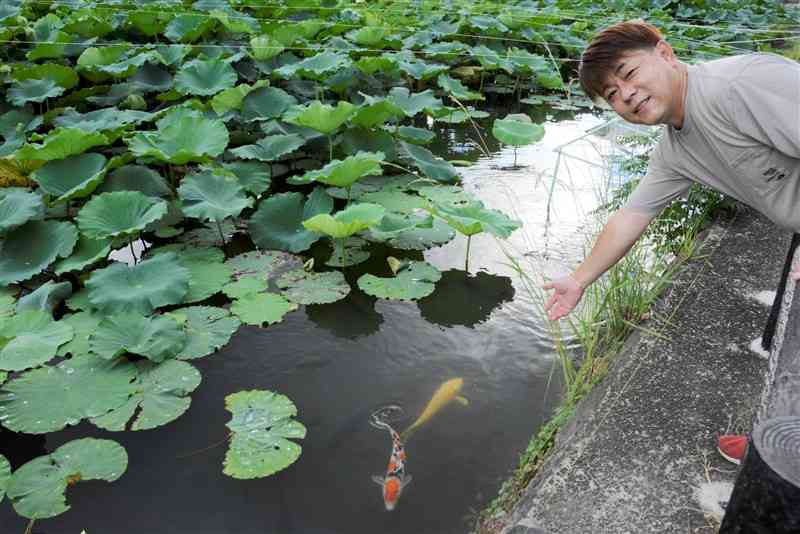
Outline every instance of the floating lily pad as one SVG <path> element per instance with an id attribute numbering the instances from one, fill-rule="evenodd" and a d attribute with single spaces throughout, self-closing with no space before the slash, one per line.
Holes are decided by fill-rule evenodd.
<path id="1" fill-rule="evenodd" d="M 102 180 L 105 174 L 106 159 L 103 155 L 95 153 L 85 153 L 59 160 L 51 161 L 33 173 L 32 177 L 40 186 L 43 191 L 56 197 L 55 202 L 64 201 L 72 199 L 85 197 L 91 194 Z"/>
<path id="2" fill-rule="evenodd" d="M 299 183 L 309 183 L 316 181 L 339 187 L 349 187 L 360 178 L 364 176 L 382 173 L 381 163 L 385 157 L 383 153 L 360 152 L 343 160 L 334 160 L 320 169 L 308 172 L 295 181 Z"/>
<path id="3" fill-rule="evenodd" d="M 284 113 L 283 120 L 289 123 L 307 127 L 324 134 L 331 134 L 338 128 L 356 111 L 356 107 L 348 102 L 344 101 L 339 101 L 335 107 L 325 104 L 316 100 L 305 106 L 294 106 Z"/>
<path id="4" fill-rule="evenodd" d="M 225 89 L 232 88 L 238 79 L 237 73 L 229 63 L 219 58 L 204 60 L 197 59 L 184 64 L 175 77 L 175 87 L 179 92 L 186 94 L 208 96 L 216 94 Z"/>
<path id="5" fill-rule="evenodd" d="M 70 354 L 76 356 L 89 354 L 91 350 L 89 340 L 91 335 L 95 332 L 103 317 L 100 315 L 86 311 L 82 311 L 77 313 L 66 315 L 59 321 L 72 327 L 74 334 L 70 341 L 60 346 L 57 352 L 57 356 L 64 356 Z"/>
<path id="6" fill-rule="evenodd" d="M 500 211 L 488 209 L 479 200 L 463 205 L 433 204 L 429 209 L 435 216 L 443 218 L 450 226 L 467 236 L 477 234 L 485 231 L 504 239 L 510 236 L 512 232 L 520 227 L 520 223 L 509 218 Z"/>
<path id="7" fill-rule="evenodd" d="M 77 242 L 78 232 L 74 225 L 67 222 L 49 220 L 47 221 L 30 221 L 10 231 L 4 238 L 0 252 L 0 284 L 7 284 L 26 280 L 39 273 L 52 263 L 56 258 L 69 256 Z"/>
<path id="8" fill-rule="evenodd" d="M 186 335 L 186 344 L 175 357 L 181 360 L 197 359 L 211 354 L 228 343 L 231 337 L 238 329 L 241 323 L 236 317 L 231 316 L 227 310 L 205 306 L 194 306 L 177 310 L 167 314 L 181 324 Z"/>
<path id="9" fill-rule="evenodd" d="M 107 313 L 134 311 L 144 314 L 150 314 L 156 307 L 181 303 L 188 290 L 190 275 L 189 270 L 183 267 L 174 253 L 157 254 L 154 258 L 144 260 L 133 266 L 117 263 L 105 268 L 93 271 L 91 278 L 85 283 L 89 293 L 88 297 L 91 304 Z"/>
<path id="10" fill-rule="evenodd" d="M 234 270 L 224 263 L 224 253 L 219 248 L 201 247 L 195 247 L 177 244 L 173 244 L 154 249 L 149 253 L 154 255 L 172 252 L 176 254 L 180 264 L 190 272 L 190 277 L 188 290 L 183 300 L 185 304 L 204 300 L 220 291 L 230 280 Z"/>
<path id="11" fill-rule="evenodd" d="M 201 161 L 221 155 L 229 143 L 229 132 L 221 120 L 204 118 L 200 112 L 187 109 L 174 109 L 157 122 L 158 131 L 154 132 L 137 132 L 128 142 L 131 151 L 136 157 L 150 156 L 163 161 L 180 165 L 193 161 Z"/>
<path id="12" fill-rule="evenodd" d="M 10 317 L 0 324 L 0 339 L 5 338 L 7 341 L 0 351 L 0 369 L 11 371 L 18 371 L 40 365 L 47 362 L 55 356 L 59 346 L 71 340 L 73 336 L 73 330 L 68 324 L 54 321 L 49 312 L 37 310 L 27 310 Z"/>
<path id="13" fill-rule="evenodd" d="M 289 439 L 303 439 L 306 434 L 306 428 L 300 423 L 292 419 L 297 413 L 296 407 L 287 397 L 268 391 L 253 390 L 238 392 L 227 396 L 225 400 L 227 410 L 233 414 L 232 420 L 226 424 L 232 433 L 229 449 L 226 454 L 224 465 L 224 473 L 235 478 L 248 479 L 268 476 L 291 465 L 301 454 L 301 447 Z"/>
<path id="14" fill-rule="evenodd" d="M 78 242 L 69 257 L 57 261 L 54 265 L 54 272 L 59 275 L 69 272 L 79 271 L 106 258 L 111 251 L 110 240 L 106 239 L 93 239 L 89 238 L 84 235 L 80 235 Z"/>
<path id="15" fill-rule="evenodd" d="M 10 188 L 0 189 L 0 234 L 22 225 L 31 220 L 36 220 L 44 218 L 44 204 L 40 195 L 27 189 L 14 187 Z"/>
<path id="16" fill-rule="evenodd" d="M 247 197 L 237 180 L 207 172 L 186 176 L 181 182 L 178 193 L 183 203 L 181 209 L 187 216 L 206 221 L 220 221 L 226 218 L 237 216 L 243 209 L 252 206 L 253 200 Z"/>
<path id="17" fill-rule="evenodd" d="M 49 280 L 31 293 L 19 299 L 16 308 L 16 312 L 19 313 L 25 310 L 38 310 L 47 312 L 51 314 L 57 305 L 72 294 L 72 287 L 71 283 L 67 281 L 59 283 Z"/>
<path id="18" fill-rule="evenodd" d="M 105 359 L 112 359 L 126 352 L 141 355 L 155 362 L 160 362 L 178 353 L 185 343 L 186 337 L 180 325 L 170 317 L 162 316 L 145 317 L 135 312 L 125 312 L 109 316 L 102 320 L 94 334 L 90 338 L 90 348 L 91 352 Z"/>
<path id="19" fill-rule="evenodd" d="M 234 280 L 239 280 L 243 278 L 255 278 L 266 280 L 282 272 L 301 267 L 303 263 L 302 259 L 297 256 L 285 252 L 277 251 L 251 251 L 236 256 L 226 261 L 227 265 L 231 266 L 234 270 L 233 276 Z"/>
<path id="20" fill-rule="evenodd" d="M 160 219 L 167 213 L 167 203 L 163 200 L 147 196 L 137 191 L 115 191 L 94 196 L 78 213 L 77 220 L 81 233 L 92 239 L 104 239 L 113 237 L 130 236 L 144 229 L 147 225 Z"/>
<path id="21" fill-rule="evenodd" d="M 270 162 L 275 161 L 299 148 L 305 144 L 305 140 L 302 136 L 295 134 L 290 134 L 286 135 L 272 135 L 259 140 L 256 144 L 242 146 L 231 150 L 231 153 L 240 158 L 248 160 L 253 159 L 265 162 Z"/>
<path id="22" fill-rule="evenodd" d="M 232 304 L 230 310 L 235 315 L 244 323 L 252 325 L 259 326 L 264 323 L 271 324 L 281 321 L 286 313 L 297 309 L 297 304 L 292 303 L 279 295 L 268 293 L 261 293 L 253 295 L 249 295 L 235 300 Z"/>
<path id="23" fill-rule="evenodd" d="M 441 273 L 433 266 L 425 262 L 411 262 L 403 268 L 393 278 L 382 278 L 369 274 L 362 275 L 357 281 L 358 285 L 365 293 L 381 298 L 393 300 L 415 300 L 431 294 L 435 288 L 435 284 L 441 277 Z"/>
<path id="24" fill-rule="evenodd" d="M 401 148 L 401 153 L 409 158 L 412 163 L 426 176 L 440 182 L 451 183 L 460 181 L 460 177 L 454 167 L 449 163 L 441 158 L 434 156 L 432 152 L 423 147 L 401 141 L 399 144 Z"/>
<path id="25" fill-rule="evenodd" d="M 158 364 L 148 361 L 136 362 L 137 374 L 136 381 L 132 384 L 133 394 L 125 404 L 106 414 L 91 420 L 96 426 L 111 431 L 124 431 L 132 418 L 131 430 L 145 430 L 162 426 L 180 417 L 190 407 L 191 399 L 188 395 L 198 387 L 201 381 L 201 374 L 189 363 L 173 360 L 168 360 Z"/>
<path id="26" fill-rule="evenodd" d="M 277 279 L 276 283 L 286 298 L 291 301 L 302 305 L 331 303 L 342 299 L 347 296 L 351 288 L 340 271 L 333 271 L 320 273 L 314 272 L 308 272 L 303 269 L 298 269 L 283 274 Z"/>
<path id="27" fill-rule="evenodd" d="M 341 238 L 348 237 L 362 230 L 378 224 L 385 214 L 385 209 L 381 206 L 375 204 L 359 203 L 337 213 L 333 216 L 326 214 L 319 214 L 303 222 L 303 226 L 309 230 L 325 234 L 334 238 Z"/>
<path id="28" fill-rule="evenodd" d="M 49 455 L 37 457 L 16 470 L 8 486 L 8 495 L 17 514 L 30 519 L 43 519 L 57 516 L 70 509 L 66 502 L 65 494 L 68 487 L 81 481 L 96 480 L 115 481 L 126 471 L 128 463 L 128 457 L 124 448 L 114 441 L 91 438 L 84 438 L 66 443 Z"/>
<path id="29" fill-rule="evenodd" d="M 302 222 L 319 214 L 329 214 L 333 209 L 333 199 L 320 188 L 316 188 L 307 200 L 301 193 L 284 193 L 272 196 L 261 202 L 258 209 L 253 215 L 249 222 L 249 231 L 254 242 L 259 248 L 284 250 L 295 253 L 305 251 L 322 236 L 303 227 Z"/>
<path id="30" fill-rule="evenodd" d="M 228 284 L 223 287 L 222 291 L 230 298 L 236 299 L 266 291 L 268 287 L 268 280 L 261 278 L 249 277 L 245 277 Z"/>
<path id="31" fill-rule="evenodd" d="M 68 425 L 74 425 L 84 418 L 96 417 L 122 405 L 132 392 L 130 382 L 136 377 L 135 366 L 119 360 L 110 361 L 91 355 L 79 355 L 53 366 L 31 370 L 4 384 L 0 390 L 0 417 L 5 427 L 15 432 L 42 434 L 59 430 Z"/>

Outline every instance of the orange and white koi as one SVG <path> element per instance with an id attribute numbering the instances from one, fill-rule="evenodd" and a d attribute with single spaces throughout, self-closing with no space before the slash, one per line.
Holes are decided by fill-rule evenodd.
<path id="1" fill-rule="evenodd" d="M 385 429 L 389 431 L 392 441 L 392 449 L 385 476 L 373 475 L 372 480 L 381 486 L 384 503 L 387 511 L 394 510 L 401 494 L 403 490 L 411 481 L 412 477 L 406 473 L 405 468 L 406 455 L 404 447 L 399 434 L 388 424 L 382 421 L 378 417 L 373 417 L 372 425 L 377 427 Z"/>

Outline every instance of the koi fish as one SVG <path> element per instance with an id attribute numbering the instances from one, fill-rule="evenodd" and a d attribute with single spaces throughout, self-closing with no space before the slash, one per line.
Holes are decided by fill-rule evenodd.
<path id="1" fill-rule="evenodd" d="M 372 480 L 382 487 L 382 493 L 385 507 L 387 511 L 392 511 L 396 506 L 403 489 L 411 482 L 412 477 L 406 474 L 405 467 L 406 455 L 403 444 L 398 433 L 387 423 L 383 422 L 377 417 L 373 417 L 372 425 L 377 427 L 385 429 L 389 431 L 392 441 L 392 449 L 385 476 L 373 475 Z"/>
<path id="2" fill-rule="evenodd" d="M 403 441 L 407 441 L 411 434 L 431 418 L 450 402 L 454 400 L 464 405 L 468 405 L 468 401 L 463 397 L 458 395 L 463 385 L 463 378 L 454 378 L 441 384 L 429 401 L 421 414 L 414 423 L 401 433 L 401 437 Z"/>

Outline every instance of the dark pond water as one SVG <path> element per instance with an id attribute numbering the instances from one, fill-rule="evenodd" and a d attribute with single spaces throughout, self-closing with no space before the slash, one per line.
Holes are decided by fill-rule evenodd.
<path id="1" fill-rule="evenodd" d="M 414 304 L 377 300 L 355 290 L 347 300 L 333 305 L 303 307 L 269 328 L 242 327 L 222 352 L 194 362 L 204 377 L 187 414 L 162 428 L 140 432 L 109 433 L 87 424 L 31 439 L 3 435 L 0 450 L 15 464 L 52 450 L 68 440 L 88 436 L 115 439 L 129 451 L 129 467 L 117 483 L 86 482 L 68 491 L 69 512 L 37 523 L 33 532 L 52 534 L 194 533 L 247 534 L 467 533 L 476 515 L 496 494 L 502 482 L 514 469 L 531 436 L 551 414 L 561 395 L 560 373 L 537 298 L 524 290 L 494 238 L 481 235 L 472 238 L 469 275 L 464 270 L 465 239 L 460 237 L 446 246 L 426 252 L 424 257 L 445 273 L 434 294 Z M 519 150 L 518 158 L 525 170 L 501 170 L 512 162 L 513 152 L 490 144 L 491 157 L 479 157 L 470 127 L 439 130 L 436 151 L 449 159 L 472 159 L 476 165 L 463 170 L 466 188 L 487 204 L 523 221 L 526 226 L 504 244 L 509 254 L 521 262 L 534 279 L 559 272 L 579 258 L 588 239 L 582 226 L 586 213 L 597 205 L 596 170 L 572 160 L 571 176 L 556 182 L 547 232 L 547 203 L 556 146 L 577 137 L 601 119 L 585 114 L 579 118 L 546 123 L 546 138 L 538 145 Z M 288 469 L 265 479 L 239 481 L 221 474 L 226 444 L 191 454 L 223 440 L 230 415 L 224 408 L 224 396 L 246 389 L 268 389 L 291 397 L 308 432 L 300 459 Z M 370 475 L 384 473 L 390 450 L 389 435 L 369 425 L 369 413 L 385 405 L 400 405 L 407 414 L 399 429 L 413 421 L 442 381 L 462 377 L 468 406 L 451 403 L 407 442 L 407 470 L 413 477 L 394 512 L 385 512 L 380 492 Z M 0 533 L 23 533 L 27 521 L 15 516 L 7 499 L 0 506 Z"/>

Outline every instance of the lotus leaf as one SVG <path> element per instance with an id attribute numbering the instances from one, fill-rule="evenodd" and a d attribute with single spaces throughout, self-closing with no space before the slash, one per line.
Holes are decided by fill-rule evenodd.
<path id="1" fill-rule="evenodd" d="M 8 0 L 1 5 L 0 6 L 0 22 L 6 23 L 7 20 L 17 17 L 21 12 L 24 0 Z"/>
<path id="2" fill-rule="evenodd" d="M 89 293 L 88 289 L 84 287 L 76 292 L 66 301 L 67 307 L 71 310 L 76 311 L 80 310 L 87 311 L 92 311 L 97 309 L 90 302 L 88 297 Z"/>
<path id="3" fill-rule="evenodd" d="M 401 126 L 396 129 L 395 134 L 401 139 L 408 142 L 416 144 L 426 144 L 434 139 L 435 135 L 432 131 L 414 127 L 406 126 Z"/>
<path id="4" fill-rule="evenodd" d="M 227 310 L 205 306 L 194 306 L 177 310 L 167 314 L 182 325 L 186 336 L 186 344 L 175 357 L 181 360 L 196 359 L 211 354 L 228 343 L 231 337 L 238 329 L 241 323 L 236 317 L 231 316 Z"/>
<path id="5" fill-rule="evenodd" d="M 162 316 L 145 317 L 135 312 L 125 312 L 105 317 L 99 324 L 97 329 L 90 337 L 90 349 L 92 353 L 109 360 L 127 352 L 144 356 L 155 362 L 160 362 L 177 354 L 182 348 L 186 341 L 186 336 L 180 325 L 170 317 Z"/>
<path id="6" fill-rule="evenodd" d="M 91 304 L 107 313 L 134 311 L 144 314 L 150 314 L 156 307 L 181 303 L 188 291 L 190 276 L 189 270 L 183 267 L 174 253 L 166 253 L 141 261 L 132 267 L 118 262 L 103 269 L 95 270 L 85 285 L 89 290 L 89 300 Z"/>
<path id="7" fill-rule="evenodd" d="M 397 118 L 404 115 L 404 110 L 396 104 L 391 99 L 379 99 L 371 97 L 367 97 L 364 104 L 358 108 L 351 118 L 352 123 L 365 128 L 370 128 L 384 124 L 387 120 Z"/>
<path id="8" fill-rule="evenodd" d="M 141 67 L 131 76 L 127 80 L 131 87 L 139 91 L 146 92 L 166 92 L 171 90 L 175 84 L 172 75 L 166 70 L 156 65 L 150 64 L 146 64 Z"/>
<path id="9" fill-rule="evenodd" d="M 92 147 L 109 144 L 110 140 L 104 135 L 100 133 L 86 133 L 81 130 L 73 128 L 56 128 L 43 138 L 43 144 L 26 144 L 16 152 L 16 159 L 21 160 L 42 160 L 47 161 L 66 158 L 72 155 L 79 154 Z"/>
<path id="10" fill-rule="evenodd" d="M 305 144 L 305 139 L 301 136 L 297 134 L 290 134 L 288 135 L 272 135 L 259 140 L 256 144 L 242 146 L 231 150 L 231 153 L 243 159 L 256 159 L 260 161 L 267 162 L 275 161 L 299 148 Z"/>
<path id="11" fill-rule="evenodd" d="M 264 323 L 271 324 L 281 321 L 286 313 L 297 309 L 297 305 L 288 301 L 283 297 L 279 295 L 268 293 L 258 293 L 260 294 L 249 295 L 236 299 L 231 306 L 230 311 L 239 318 L 242 322 L 250 325 L 259 326 Z"/>
<path id="12" fill-rule="evenodd" d="M 382 219 L 380 224 L 371 228 L 368 233 L 370 241 L 385 242 L 392 238 L 396 237 L 403 233 L 416 228 L 421 227 L 432 228 L 433 216 L 421 217 L 417 215 L 393 213 L 390 212 Z"/>
<path id="13" fill-rule="evenodd" d="M 210 31 L 216 23 L 216 21 L 204 14 L 181 14 L 172 19 L 167 26 L 163 35 L 173 42 L 179 42 L 190 43 L 195 41 Z"/>
<path id="14" fill-rule="evenodd" d="M 345 101 L 339 101 L 334 109 L 332 105 L 322 104 L 320 101 L 316 100 L 305 106 L 294 106 L 284 113 L 283 120 L 289 123 L 307 127 L 328 135 L 332 133 L 343 124 L 356 111 L 357 107 Z"/>
<path id="15" fill-rule="evenodd" d="M 326 214 L 319 214 L 303 222 L 303 226 L 310 230 L 328 235 L 334 238 L 341 238 L 348 237 L 362 230 L 378 224 L 385 214 L 385 209 L 377 204 L 359 203 L 337 213 L 333 216 Z"/>
<path id="16" fill-rule="evenodd" d="M 269 189 L 271 182 L 271 175 L 270 166 L 257 162 L 251 162 L 237 161 L 235 162 L 222 164 L 225 170 L 234 174 L 238 180 L 239 184 L 247 191 L 255 195 L 261 195 Z"/>
<path id="17" fill-rule="evenodd" d="M 126 471 L 128 463 L 128 457 L 124 448 L 114 441 L 94 438 L 83 438 L 66 443 L 50 454 L 33 459 L 15 471 L 8 488 L 8 496 L 17 514 L 30 519 L 43 519 L 57 516 L 70 509 L 66 502 L 65 490 L 79 481 L 98 480 L 115 481 Z"/>
<path id="18" fill-rule="evenodd" d="M 318 78 L 327 73 L 338 70 L 343 68 L 351 63 L 347 56 L 340 54 L 326 51 L 292 64 L 286 65 L 276 70 L 275 73 L 282 78 L 287 79 L 298 77 L 314 78 Z"/>
<path id="19" fill-rule="evenodd" d="M 410 213 L 416 210 L 427 206 L 427 202 L 424 198 L 399 191 L 378 191 L 380 192 L 365 193 L 359 197 L 359 201 L 381 205 L 389 212 L 404 213 Z"/>
<path id="20" fill-rule="evenodd" d="M 458 124 L 463 123 L 473 118 L 485 118 L 490 115 L 486 112 L 476 110 L 470 107 L 465 110 L 457 108 L 443 108 L 434 114 L 437 122 L 442 122 L 452 124 Z"/>
<path id="21" fill-rule="evenodd" d="M 446 74 L 442 74 L 437 78 L 437 82 L 440 87 L 453 97 L 457 99 L 466 101 L 471 100 L 484 100 L 484 96 L 479 93 L 470 91 L 458 80 L 452 78 Z"/>
<path id="22" fill-rule="evenodd" d="M 381 56 L 377 57 L 363 57 L 354 63 L 357 69 L 368 75 L 373 75 L 377 72 L 381 72 L 387 75 L 394 73 L 399 70 L 398 60 L 390 56 Z"/>
<path id="23" fill-rule="evenodd" d="M 162 254 L 168 252 L 173 252 L 177 254 L 180 264 L 190 271 L 190 279 L 187 293 L 183 300 L 184 304 L 204 300 L 220 291 L 230 280 L 234 270 L 224 263 L 224 253 L 218 248 L 197 248 L 185 245 L 174 244 L 153 249 L 150 254 Z"/>
<path id="24" fill-rule="evenodd" d="M 442 218 L 451 226 L 466 236 L 477 234 L 485 231 L 504 239 L 521 226 L 520 222 L 509 219 L 506 215 L 499 211 L 485 208 L 482 202 L 475 201 L 468 204 L 460 205 L 453 205 L 434 203 L 429 209 L 432 214 Z"/>
<path id="25" fill-rule="evenodd" d="M 7 97 L 8 101 L 12 104 L 19 107 L 23 106 L 28 102 L 42 102 L 49 98 L 59 96 L 65 92 L 65 88 L 59 85 L 54 81 L 50 79 L 29 79 L 17 82 L 8 90 Z"/>
<path id="26" fill-rule="evenodd" d="M 180 92 L 186 94 L 208 96 L 214 95 L 225 89 L 233 88 L 238 78 L 237 73 L 230 64 L 220 58 L 205 60 L 197 59 L 184 64 L 175 77 L 175 88 Z"/>
<path id="27" fill-rule="evenodd" d="M 39 273 L 47 267 L 58 257 L 66 257 L 70 255 L 77 241 L 78 231 L 71 223 L 50 220 L 46 221 L 30 221 L 8 232 L 3 241 L 0 250 L 0 284 L 7 284 L 26 280 Z"/>
<path id="28" fill-rule="evenodd" d="M 39 310 L 22 311 L 0 323 L 0 339 L 6 338 L 7 342 L 0 350 L 0 369 L 11 371 L 18 371 L 40 365 L 48 361 L 55 356 L 59 346 L 71 340 L 73 336 L 73 330 L 68 324 L 54 321 L 49 313 Z"/>
<path id="29" fill-rule="evenodd" d="M 455 168 L 448 162 L 436 156 L 434 156 L 432 152 L 425 148 L 401 141 L 400 144 L 401 150 L 424 175 L 437 181 L 448 183 L 458 182 L 461 178 Z"/>
<path id="30" fill-rule="evenodd" d="M 136 431 L 155 428 L 166 424 L 178 418 L 190 407 L 191 399 L 187 396 L 198 387 L 201 381 L 200 373 L 190 364 L 181 361 L 169 360 L 159 364 L 148 361 L 141 361 L 136 363 L 138 374 L 136 380 L 132 385 L 134 392 L 132 396 L 125 404 L 106 414 L 91 420 L 96 426 L 111 431 L 123 431 L 138 412 L 129 429 Z"/>
<path id="31" fill-rule="evenodd" d="M 297 180 L 300 183 L 309 183 L 313 181 L 318 181 L 330 185 L 347 188 L 363 176 L 382 173 L 381 163 L 385 157 L 383 153 L 360 152 L 343 160 L 335 160 L 318 170 L 308 172 Z"/>
<path id="32" fill-rule="evenodd" d="M 333 199 L 320 188 L 316 188 L 307 201 L 301 193 L 284 193 L 272 196 L 262 201 L 258 209 L 249 220 L 249 230 L 254 242 L 259 248 L 283 250 L 296 253 L 304 251 L 323 236 L 303 228 L 302 222 L 318 214 L 330 213 L 333 209 Z"/>
<path id="33" fill-rule="evenodd" d="M 90 336 L 94 334 L 103 317 L 93 313 L 84 311 L 77 313 L 66 315 L 61 319 L 60 323 L 64 323 L 72 327 L 74 335 L 70 341 L 60 346 L 57 352 L 57 356 L 64 356 L 70 353 L 73 357 L 81 355 L 85 355 L 90 353 Z"/>
<path id="34" fill-rule="evenodd" d="M 351 40 L 362 46 L 369 47 L 379 47 L 385 38 L 391 35 L 391 30 L 383 26 L 366 26 L 352 31 L 347 34 L 347 37 Z"/>
<path id="35" fill-rule="evenodd" d="M 106 130 L 117 130 L 132 124 L 138 124 L 152 119 L 154 114 L 139 111 L 121 110 L 114 108 L 106 108 L 82 114 L 77 112 L 73 108 L 69 108 L 63 113 L 54 119 L 54 123 L 60 127 L 78 129 L 88 133 L 93 132 L 98 132 Z"/>
<path id="36" fill-rule="evenodd" d="M 254 85 L 241 84 L 235 87 L 224 90 L 213 97 L 211 101 L 212 108 L 219 116 L 231 110 L 238 109 L 241 107 L 244 100 L 250 93 L 257 89 L 265 87 L 268 83 L 266 80 L 258 80 Z"/>
<path id="37" fill-rule="evenodd" d="M 42 219 L 45 213 L 44 206 L 40 195 L 25 188 L 5 188 L 0 190 L 0 235 L 26 223 L 31 220 Z"/>
<path id="38" fill-rule="evenodd" d="M 16 308 L 17 313 L 27 310 L 36 310 L 45 311 L 52 314 L 57 305 L 72 294 L 72 287 L 71 283 L 67 281 L 59 283 L 49 280 L 34 291 L 27 295 L 19 299 Z"/>
<path id="39" fill-rule="evenodd" d="M 11 478 L 11 467 L 9 462 L 4 456 L 0 455 L 0 501 L 1 503 L 5 495 L 6 489 L 8 485 Z M 0 385 L 5 379 L 5 375 L 1 376 Z"/>
<path id="40" fill-rule="evenodd" d="M 273 87 L 268 87 L 255 90 L 244 98 L 242 105 L 242 116 L 247 121 L 256 121 L 267 120 L 280 117 L 291 107 L 297 104 L 297 99 L 281 89 Z"/>
<path id="41" fill-rule="evenodd" d="M 277 286 L 281 289 L 283 294 L 289 301 L 304 305 L 332 303 L 342 299 L 347 296 L 351 288 L 340 271 L 333 271 L 320 273 L 308 272 L 303 269 L 297 269 L 280 275 L 276 282 Z"/>
<path id="42" fill-rule="evenodd" d="M 432 90 L 427 90 L 423 92 L 414 94 L 410 93 L 408 89 L 401 87 L 395 87 L 389 93 L 388 99 L 395 103 L 398 107 L 402 109 L 407 117 L 412 117 L 421 112 L 427 110 L 431 111 L 442 108 L 443 104 L 440 99 L 436 98 Z"/>
<path id="43" fill-rule="evenodd" d="M 268 391 L 251 390 L 238 392 L 227 396 L 225 400 L 226 407 L 233 415 L 232 419 L 227 425 L 233 433 L 224 463 L 224 473 L 235 478 L 248 479 L 268 476 L 291 465 L 301 454 L 301 447 L 289 439 L 303 439 L 306 435 L 306 429 L 301 423 L 292 419 L 297 413 L 296 406 L 285 396 Z"/>
<path id="44" fill-rule="evenodd" d="M 424 186 L 417 189 L 420 195 L 433 202 L 447 204 L 463 204 L 476 201 L 476 198 L 459 186 L 446 186 L 438 185 L 436 186 Z"/>
<path id="45" fill-rule="evenodd" d="M 163 177 L 156 171 L 146 166 L 140 165 L 126 165 L 117 169 L 106 178 L 96 191 L 102 193 L 118 191 L 137 191 L 149 197 L 158 197 L 165 198 L 171 196 L 172 190 Z"/>
<path id="46" fill-rule="evenodd" d="M 0 147 L 0 157 L 4 157 L 13 153 L 18 149 L 23 146 L 26 140 L 26 133 L 39 127 L 43 122 L 43 117 L 33 115 L 24 109 L 14 109 L 0 116 L 0 135 L 6 140 Z"/>
<path id="47" fill-rule="evenodd" d="M 227 146 L 229 137 L 227 129 L 222 121 L 214 119 L 206 119 L 197 111 L 186 109 L 176 109 L 169 112 L 157 122 L 158 132 L 137 132 L 128 142 L 131 151 L 138 157 L 151 156 L 163 161 L 180 165 L 193 161 L 200 161 L 221 155 Z"/>
<path id="48" fill-rule="evenodd" d="M 130 48 L 127 44 L 121 43 L 116 45 L 101 47 L 90 47 L 86 49 L 81 53 L 76 62 L 78 66 L 83 68 L 85 73 L 86 70 L 95 70 L 96 67 L 113 64 L 121 60 L 126 54 Z"/>
<path id="49" fill-rule="evenodd" d="M 258 251 L 258 250 L 240 254 L 226 261 L 227 264 L 234 268 L 233 280 L 240 280 L 243 278 L 257 278 L 262 280 L 266 280 L 285 271 L 302 266 L 303 262 L 301 258 L 286 252 L 276 251 Z"/>
<path id="50" fill-rule="evenodd" d="M 103 155 L 95 153 L 85 153 L 58 160 L 50 161 L 33 173 L 32 177 L 39 185 L 43 191 L 56 197 L 55 202 L 66 201 L 75 198 L 82 198 L 90 195 L 102 180 L 105 174 L 106 159 Z"/>
<path id="51" fill-rule="evenodd" d="M 267 35 L 263 35 L 261 36 L 254 37 L 250 40 L 251 54 L 253 58 L 259 61 L 266 61 L 280 54 L 285 48 L 280 42 Z"/>
<path id="52" fill-rule="evenodd" d="M 182 181 L 178 191 L 179 196 L 183 202 L 182 210 L 187 216 L 203 220 L 220 221 L 229 217 L 235 217 L 245 208 L 252 206 L 253 200 L 245 195 L 244 190 L 235 179 L 213 174 L 209 172 L 202 173 L 186 176 Z"/>
<path id="53" fill-rule="evenodd" d="M 29 61 L 35 61 L 42 58 L 57 58 L 65 55 L 66 43 L 70 42 L 70 37 L 66 32 L 60 31 L 64 24 L 59 17 L 52 13 L 37 20 L 33 25 L 33 38 L 38 43 L 26 56 Z"/>
<path id="54" fill-rule="evenodd" d="M 491 133 L 499 140 L 504 143 L 518 147 L 537 142 L 543 138 L 544 134 L 544 127 L 538 124 L 532 123 L 531 119 L 527 115 L 521 114 L 512 114 L 503 119 L 495 119 Z"/>
<path id="55" fill-rule="evenodd" d="M 431 294 L 435 288 L 435 284 L 441 277 L 441 273 L 433 266 L 425 262 L 419 262 L 413 261 L 403 268 L 393 278 L 382 278 L 369 274 L 362 275 L 357 282 L 359 287 L 367 294 L 381 298 L 393 300 L 415 300 Z"/>
<path id="56" fill-rule="evenodd" d="M 130 236 L 142 230 L 149 224 L 162 218 L 167 212 L 167 203 L 162 200 L 147 196 L 137 191 L 115 191 L 94 196 L 80 211 L 77 216 L 78 225 L 82 233 L 91 239 L 102 239 L 121 236 Z"/>
<path id="57" fill-rule="evenodd" d="M 212 10 L 210 15 L 214 19 L 220 22 L 228 32 L 235 34 L 240 33 L 245 33 L 250 34 L 254 33 L 258 30 L 259 25 L 256 19 L 244 13 L 233 10 L 227 5 L 222 8 Z"/>
<path id="58" fill-rule="evenodd" d="M 449 60 L 451 56 L 460 56 L 470 48 L 465 44 L 457 41 L 451 41 L 449 42 L 441 42 L 435 43 L 425 49 L 425 53 L 432 57 L 441 56 Z"/>
<path id="59" fill-rule="evenodd" d="M 15 314 L 16 302 L 15 296 L 17 292 L 16 290 L 9 286 L 0 286 L 0 324 L 6 318 Z"/>
<path id="60" fill-rule="evenodd" d="M 471 55 L 476 58 L 485 70 L 492 70 L 501 69 L 510 74 L 514 74 L 514 64 L 508 59 L 502 56 L 497 52 L 484 45 L 480 45 L 472 48 Z"/>
<path id="61" fill-rule="evenodd" d="M 442 245 L 452 240 L 455 236 L 455 231 L 442 220 L 435 219 L 430 228 L 422 227 L 418 226 L 412 229 L 403 231 L 392 237 L 387 241 L 388 245 L 394 248 L 405 250 L 423 250 Z"/>

